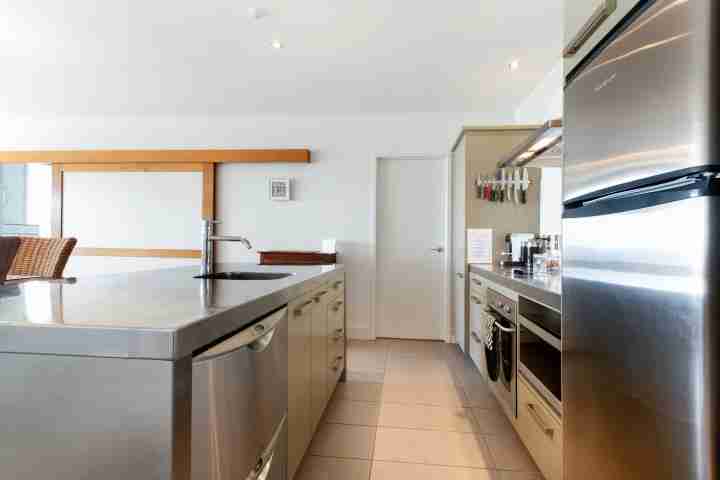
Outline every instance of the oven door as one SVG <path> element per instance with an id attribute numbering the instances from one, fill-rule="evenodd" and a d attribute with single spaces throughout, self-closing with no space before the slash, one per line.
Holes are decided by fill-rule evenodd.
<path id="1" fill-rule="evenodd" d="M 497 380 L 491 384 L 491 388 L 500 402 L 514 418 L 517 414 L 516 408 L 517 388 L 516 384 L 517 370 L 517 332 L 515 324 L 511 322 L 495 312 L 491 311 L 487 313 L 493 316 L 495 320 L 493 328 L 493 333 L 497 339 L 495 343 L 498 357 L 497 368 Z"/>

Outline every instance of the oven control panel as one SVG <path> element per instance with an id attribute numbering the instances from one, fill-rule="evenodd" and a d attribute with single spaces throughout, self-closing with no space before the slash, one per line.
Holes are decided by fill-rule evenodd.
<path id="1" fill-rule="evenodd" d="M 501 294 L 491 289 L 487 289 L 487 304 L 495 311 L 510 321 L 515 322 L 517 306 L 516 302 Z"/>

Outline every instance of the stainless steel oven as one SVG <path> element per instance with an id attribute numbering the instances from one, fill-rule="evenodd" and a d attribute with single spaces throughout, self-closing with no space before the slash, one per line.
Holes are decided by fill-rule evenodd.
<path id="1" fill-rule="evenodd" d="M 509 298 L 489 288 L 487 292 L 487 308 L 485 313 L 489 317 L 488 326 L 488 336 L 492 338 L 485 348 L 485 354 L 489 386 L 503 406 L 513 417 L 517 417 L 517 387 L 516 383 L 517 371 L 517 304 Z"/>
<path id="2" fill-rule="evenodd" d="M 518 353 L 519 357 L 518 368 L 520 373 L 543 397 L 561 416 L 562 412 L 561 357 L 561 313 L 550 308 L 520 296 L 518 304 L 518 322 L 519 340 Z"/>

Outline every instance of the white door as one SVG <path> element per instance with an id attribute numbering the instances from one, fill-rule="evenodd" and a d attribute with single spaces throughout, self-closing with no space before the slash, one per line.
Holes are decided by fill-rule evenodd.
<path id="1" fill-rule="evenodd" d="M 445 278 L 446 273 L 445 244 L 447 171 L 445 158 L 386 158 L 378 160 L 377 199 L 377 230 L 376 337 L 412 339 L 445 339 L 446 323 Z"/>
<path id="2" fill-rule="evenodd" d="M 468 352 L 468 339 L 466 323 L 466 204 L 465 142 L 463 140 L 453 154 L 452 163 L 452 266 L 453 317 L 455 340 L 464 352 Z"/>

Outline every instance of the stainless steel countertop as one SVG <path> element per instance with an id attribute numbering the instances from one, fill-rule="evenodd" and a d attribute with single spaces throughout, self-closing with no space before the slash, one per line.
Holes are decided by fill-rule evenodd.
<path id="1" fill-rule="evenodd" d="M 248 281 L 195 279 L 200 267 L 185 267 L 132 273 L 81 277 L 73 284 L 32 281 L 12 286 L 0 286 L 0 352 L 162 359 L 169 360 L 181 358 L 225 335 L 236 330 L 341 274 L 344 270 L 343 265 L 325 266 L 262 266 L 246 264 L 219 264 L 215 271 L 253 271 L 294 273 L 289 277 L 278 280 Z"/>
<path id="2" fill-rule="evenodd" d="M 470 264 L 470 271 L 510 289 L 527 298 L 544 304 L 561 312 L 562 296 L 561 273 L 546 274 L 537 276 L 518 276 L 514 274 L 512 268 L 503 268 L 494 265 L 478 264 Z"/>

